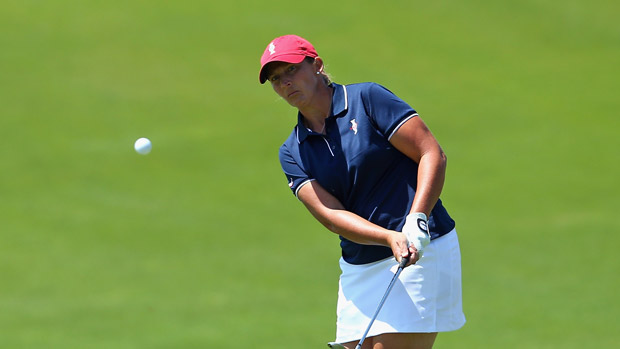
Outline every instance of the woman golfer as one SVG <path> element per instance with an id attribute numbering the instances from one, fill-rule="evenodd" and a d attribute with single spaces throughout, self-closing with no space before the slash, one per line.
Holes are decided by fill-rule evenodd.
<path id="1" fill-rule="evenodd" d="M 261 58 L 260 82 L 269 81 L 277 94 L 298 110 L 296 126 L 279 151 L 280 162 L 291 190 L 317 220 L 330 230 L 340 236 L 342 252 L 337 313 L 337 342 L 351 349 L 359 342 L 402 257 L 410 257 L 409 266 L 403 270 L 363 344 L 363 348 L 432 348 L 438 332 L 457 330 L 464 325 L 465 319 L 462 311 L 460 253 L 455 225 L 439 198 L 445 178 L 446 157 L 437 141 L 413 108 L 385 88 L 375 83 L 341 85 L 331 82 L 315 49 L 307 40 L 295 35 L 277 37 L 268 44 Z"/>

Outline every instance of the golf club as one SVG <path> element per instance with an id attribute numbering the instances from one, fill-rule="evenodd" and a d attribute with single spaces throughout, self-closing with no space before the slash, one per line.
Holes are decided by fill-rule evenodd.
<path id="1" fill-rule="evenodd" d="M 409 257 L 403 257 L 400 262 L 398 268 L 391 281 L 373 316 L 371 319 L 369 324 L 361 338 L 355 349 L 361 349 L 364 341 L 367 335 L 380 311 L 393 287 L 401 272 L 409 261 Z M 338 343 L 333 342 L 329 342 L 328 347 L 332 348 L 341 349 L 345 349 L 345 347 Z"/>

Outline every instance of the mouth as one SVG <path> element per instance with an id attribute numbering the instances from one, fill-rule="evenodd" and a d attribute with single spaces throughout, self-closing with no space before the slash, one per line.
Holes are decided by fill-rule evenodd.
<path id="1" fill-rule="evenodd" d="M 300 91 L 295 91 L 297 90 L 290 92 L 287 97 L 289 98 L 298 93 Z"/>

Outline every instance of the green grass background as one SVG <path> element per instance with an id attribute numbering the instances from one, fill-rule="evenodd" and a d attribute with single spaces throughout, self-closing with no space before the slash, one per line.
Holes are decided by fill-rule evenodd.
<path id="1" fill-rule="evenodd" d="M 442 1 L 318 1 L 305 3 L 237 1 L 149 1 L 6 0 L 0 3 L 0 342 L 2 348 L 321 348 L 334 337 L 339 248 L 337 237 L 319 226 L 290 193 L 279 167 L 276 150 L 294 125 L 295 112 L 267 86 L 258 85 L 259 56 L 272 37 L 295 32 L 313 41 L 335 81 L 342 83 L 374 81 L 385 85 L 420 111 L 449 156 L 449 168 L 442 198 L 457 222 L 463 253 L 464 306 L 468 322 L 461 331 L 439 335 L 435 348 L 613 348 L 620 343 L 618 331 L 620 275 L 619 174 L 620 45 L 619 2 L 610 0 Z M 135 154 L 132 145 L 138 137 L 150 137 L 155 147 L 148 157 Z"/>

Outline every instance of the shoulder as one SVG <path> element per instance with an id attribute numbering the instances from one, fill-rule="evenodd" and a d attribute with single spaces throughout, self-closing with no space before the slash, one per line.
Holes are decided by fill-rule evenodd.
<path id="1" fill-rule="evenodd" d="M 279 150 L 280 156 L 284 155 L 282 154 L 290 154 L 292 150 L 293 149 L 298 148 L 298 139 L 297 130 L 298 126 L 295 126 L 287 138 L 280 147 Z"/>
<path id="2" fill-rule="evenodd" d="M 362 83 L 357 83 L 349 84 L 345 85 L 345 89 L 346 88 L 348 92 L 357 93 L 364 93 L 371 92 L 377 90 L 386 90 L 386 88 L 379 84 L 375 82 L 360 82 Z"/>
<path id="3" fill-rule="evenodd" d="M 379 83 L 373 82 L 364 82 L 351 84 L 345 86 L 347 94 L 353 98 L 360 98 L 366 101 L 381 99 L 386 97 L 390 97 L 394 94 L 388 89 Z"/>

